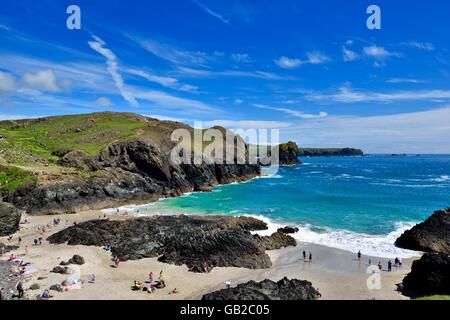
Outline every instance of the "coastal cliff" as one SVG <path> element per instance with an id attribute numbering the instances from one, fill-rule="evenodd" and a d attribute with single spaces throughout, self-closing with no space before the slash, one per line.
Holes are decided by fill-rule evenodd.
<path id="1" fill-rule="evenodd" d="M 0 200 L 0 236 L 6 236 L 11 234 L 19 230 L 19 225 L 21 217 L 21 213 L 13 206 L 7 203 L 5 203 Z"/>
<path id="2" fill-rule="evenodd" d="M 171 136 L 175 130 L 181 129 L 194 136 L 196 130 L 179 122 L 163 121 L 130 113 L 116 113 L 107 112 L 82 115 L 51 117 L 38 119 L 0 122 L 0 132 L 4 138 L 0 141 L 2 149 L 0 156 L 0 162 L 8 164 L 0 172 L 0 181 L 5 180 L 0 189 L 3 200 L 31 214 L 48 214 L 71 213 L 84 210 L 117 206 L 125 203 L 155 200 L 161 197 L 177 196 L 195 190 L 207 190 L 210 186 L 247 180 L 260 175 L 260 166 L 248 163 L 240 164 L 236 160 L 231 164 L 224 164 L 215 161 L 214 157 L 205 155 L 210 161 L 203 161 L 199 164 L 182 163 L 178 164 L 171 161 L 171 152 L 176 145 Z M 223 142 L 230 138 L 239 141 L 246 146 L 242 139 L 223 128 L 216 128 L 230 135 Z M 193 153 L 185 157 L 194 159 Z M 18 172 L 11 176 L 10 171 Z"/>

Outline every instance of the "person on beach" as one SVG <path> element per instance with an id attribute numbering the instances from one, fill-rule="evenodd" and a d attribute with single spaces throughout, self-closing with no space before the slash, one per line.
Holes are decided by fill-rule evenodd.
<path id="1" fill-rule="evenodd" d="M 392 263 L 390 259 L 388 262 L 388 272 L 391 272 L 392 270 Z"/>
<path id="2" fill-rule="evenodd" d="M 382 268 L 382 264 L 381 261 L 379 261 L 378 266 L 378 267 L 381 272 Z"/>
<path id="3" fill-rule="evenodd" d="M 154 276 L 153 272 L 150 272 L 149 275 L 149 282 L 152 283 L 153 282 L 153 278 Z"/>
<path id="4" fill-rule="evenodd" d="M 362 260 L 361 259 L 361 255 L 362 257 L 361 251 L 358 251 L 357 257 L 358 255 L 358 261 Z"/>
<path id="5" fill-rule="evenodd" d="M 28 255 L 28 245 L 25 245 L 25 255 Z"/>
<path id="6" fill-rule="evenodd" d="M 22 241 L 22 239 L 19 235 L 18 242 L 19 247 L 20 246 Z"/>
<path id="7" fill-rule="evenodd" d="M 115 268 L 118 268 L 119 266 L 120 260 L 121 259 L 117 256 L 114 261 L 115 265 Z"/>
<path id="8" fill-rule="evenodd" d="M 303 251 L 303 260 L 306 260 L 306 251 Z"/>
<path id="9" fill-rule="evenodd" d="M 231 282 L 230 281 L 226 281 L 225 283 L 226 289 L 230 289 L 231 285 Z"/>
<path id="10" fill-rule="evenodd" d="M 22 282 L 21 281 L 17 284 L 16 288 L 18 292 L 18 298 L 22 298 L 24 294 L 24 291 Z"/>
<path id="11" fill-rule="evenodd" d="M 368 265 L 371 266 L 372 264 L 371 263 L 371 259 L 368 260 Z"/>
<path id="12" fill-rule="evenodd" d="M 309 252 L 309 260 L 311 263 L 312 259 L 312 254 L 313 253 Z"/>

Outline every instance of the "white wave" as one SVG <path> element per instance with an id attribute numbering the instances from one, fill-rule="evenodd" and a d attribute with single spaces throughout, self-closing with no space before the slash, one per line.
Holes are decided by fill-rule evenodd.
<path id="1" fill-rule="evenodd" d="M 369 256 L 388 258 L 407 258 L 419 256 L 419 252 L 398 248 L 394 246 L 395 240 L 405 231 L 415 225 L 415 223 L 407 222 L 400 222 L 396 224 L 396 229 L 392 232 L 386 235 L 372 235 L 344 230 L 340 230 L 328 228 L 321 233 L 313 231 L 311 225 L 297 225 L 299 232 L 291 235 L 299 242 L 316 244 L 347 251 L 354 253 L 361 251 L 364 255 Z M 270 235 L 275 232 L 279 228 L 291 224 L 284 222 L 274 221 L 266 217 L 259 215 L 250 215 L 267 223 L 268 230 L 252 232 L 261 236 Z"/>
<path id="2" fill-rule="evenodd" d="M 438 178 L 432 179 L 430 180 L 438 182 L 443 182 L 450 181 L 450 177 L 447 175 L 443 175 Z"/>

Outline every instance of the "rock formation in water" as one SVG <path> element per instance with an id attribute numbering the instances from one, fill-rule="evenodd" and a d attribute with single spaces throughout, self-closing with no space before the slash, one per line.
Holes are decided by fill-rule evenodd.
<path id="1" fill-rule="evenodd" d="M 206 294 L 202 298 L 202 300 L 314 300 L 320 298 L 316 290 L 309 281 L 293 279 L 290 280 L 286 277 L 277 282 L 266 279 L 260 282 L 250 281 L 246 283 L 240 284 L 235 287 L 221 290 Z"/>
<path id="2" fill-rule="evenodd" d="M 271 261 L 265 250 L 278 249 L 287 246 L 296 246 L 295 240 L 288 235 L 278 232 L 269 237 L 256 235 L 252 235 L 250 231 L 263 230 L 268 228 L 265 222 L 249 217 L 199 216 L 160 216 L 132 219 L 124 221 L 94 220 L 77 224 L 54 234 L 48 238 L 49 242 L 54 244 L 67 243 L 71 245 L 104 246 L 112 246 L 112 253 L 123 261 L 139 259 L 149 257 L 158 257 L 159 261 L 179 265 L 186 264 L 191 272 L 207 272 L 216 267 L 243 267 L 252 269 L 267 268 L 271 266 Z"/>

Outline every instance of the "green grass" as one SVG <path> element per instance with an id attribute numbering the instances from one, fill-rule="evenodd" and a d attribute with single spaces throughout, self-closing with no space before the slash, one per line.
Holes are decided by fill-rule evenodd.
<path id="1" fill-rule="evenodd" d="M 59 159 L 53 153 L 62 150 L 81 150 L 92 156 L 96 155 L 104 148 L 115 141 L 128 139 L 136 136 L 136 130 L 145 127 L 147 123 L 134 114 L 122 113 L 98 113 L 92 114 L 61 116 L 49 118 L 0 122 L 0 135 L 7 138 L 0 140 L 0 148 L 8 151 L 4 156 L 8 163 L 22 164 L 31 162 L 29 158 L 34 157 L 46 162 L 54 162 Z"/>
<path id="2" fill-rule="evenodd" d="M 427 301 L 434 300 L 432 301 L 437 300 L 450 300 L 450 296 L 440 295 L 436 295 L 432 296 L 422 297 L 415 299 L 418 300 L 423 300 Z"/>
<path id="3" fill-rule="evenodd" d="M 30 172 L 20 169 L 16 167 L 8 166 L 0 166 L 0 191 L 9 193 L 13 191 L 19 187 L 23 185 L 33 183 L 37 181 L 36 175 Z"/>

